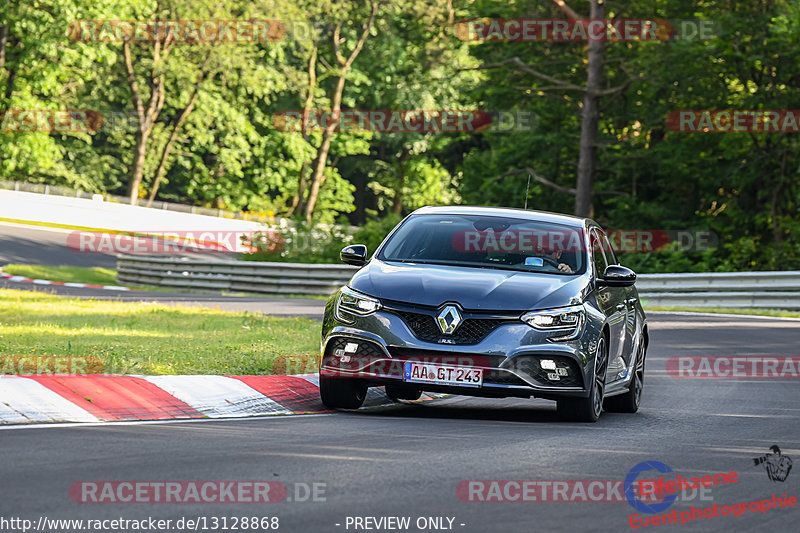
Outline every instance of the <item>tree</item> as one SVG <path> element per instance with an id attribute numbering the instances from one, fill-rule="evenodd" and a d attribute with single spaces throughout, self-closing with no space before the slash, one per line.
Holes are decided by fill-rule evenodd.
<path id="1" fill-rule="evenodd" d="M 364 0 L 368 7 L 368 13 L 355 42 L 350 52 L 343 52 L 342 45 L 348 40 L 342 36 L 343 19 L 336 20 L 332 40 L 334 56 L 338 69 L 335 88 L 333 89 L 331 114 L 333 118 L 327 125 L 323 132 L 321 143 L 317 150 L 316 156 L 311 166 L 312 172 L 307 195 L 303 209 L 304 218 L 310 222 L 313 216 L 321 187 L 325 179 L 325 170 L 331 145 L 332 138 L 339 122 L 338 118 L 341 110 L 341 105 L 348 74 L 353 63 L 358 56 L 373 29 L 379 6 L 377 0 Z M 353 9 L 342 9 L 342 12 L 357 16 L 358 11 Z"/>

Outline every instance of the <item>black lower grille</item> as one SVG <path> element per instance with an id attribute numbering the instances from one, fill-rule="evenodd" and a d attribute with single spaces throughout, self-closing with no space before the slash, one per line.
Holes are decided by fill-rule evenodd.
<path id="1" fill-rule="evenodd" d="M 520 378 L 508 372 L 497 370 L 489 370 L 484 375 L 484 383 L 487 384 L 515 385 L 516 386 L 528 386 L 530 385 Z"/>
<path id="2" fill-rule="evenodd" d="M 467 366 L 475 366 L 488 368 L 497 367 L 505 360 L 505 356 L 461 353 L 432 350 L 424 350 L 412 348 L 396 347 L 388 346 L 389 352 L 394 359 L 405 361 L 419 361 L 429 363 L 446 365 Z"/>
<path id="3" fill-rule="evenodd" d="M 553 387 L 583 387 L 582 373 L 579 364 L 573 359 L 568 357 L 555 355 L 520 355 L 511 360 L 504 367 L 529 377 L 540 384 Z M 542 368 L 541 360 L 549 360 L 555 363 L 555 369 Z"/>
<path id="4" fill-rule="evenodd" d="M 346 371 L 353 371 L 362 369 L 371 365 L 374 360 L 386 358 L 386 354 L 378 344 L 358 338 L 337 337 L 330 340 L 326 347 L 325 354 L 322 360 L 322 367 L 330 369 Z M 348 344 L 357 344 L 355 351 L 347 351 L 346 349 Z"/>
<path id="5" fill-rule="evenodd" d="M 354 343 L 358 344 L 357 352 L 348 353 L 348 355 L 363 357 L 374 357 L 376 358 L 385 357 L 385 353 L 380 346 L 373 342 L 355 338 L 339 337 L 334 337 L 328 344 L 326 352 L 330 355 L 335 353 L 337 349 L 344 351 L 346 345 Z"/>
<path id="6" fill-rule="evenodd" d="M 498 326 L 511 321 L 502 319 L 467 318 L 458 326 L 452 335 L 443 335 L 438 326 L 435 317 L 428 314 L 416 313 L 405 311 L 395 312 L 401 317 L 418 339 L 428 342 L 438 343 L 440 339 L 446 338 L 456 344 L 476 344 L 481 341 Z"/>

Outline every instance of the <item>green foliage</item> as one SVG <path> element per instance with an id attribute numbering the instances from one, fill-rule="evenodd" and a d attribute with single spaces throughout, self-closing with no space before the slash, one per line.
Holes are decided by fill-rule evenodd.
<path id="1" fill-rule="evenodd" d="M 339 253 L 341 249 L 352 242 L 352 229 L 343 225 L 323 225 L 309 224 L 299 220 L 296 224 L 282 227 L 278 226 L 269 228 L 263 235 L 256 235 L 253 241 L 248 243 L 260 251 L 243 255 L 242 259 L 249 261 L 290 262 L 297 263 L 330 263 L 339 262 Z"/>
<path id="2" fill-rule="evenodd" d="M 383 218 L 371 220 L 355 230 L 343 224 L 321 226 L 298 222 L 295 226 L 273 227 L 257 236 L 249 243 L 261 251 L 243 255 L 243 259 L 250 261 L 264 261 L 310 263 L 336 263 L 340 261 L 339 254 L 342 248 L 350 244 L 366 244 L 370 253 L 374 252 L 382 241 L 400 221 L 400 216 L 390 214 Z"/>
<path id="3" fill-rule="evenodd" d="M 367 246 L 369 255 L 373 253 L 387 236 L 401 220 L 400 216 L 394 214 L 390 214 L 383 218 L 371 220 L 362 225 L 353 235 L 352 242 L 358 244 L 363 244 Z"/>

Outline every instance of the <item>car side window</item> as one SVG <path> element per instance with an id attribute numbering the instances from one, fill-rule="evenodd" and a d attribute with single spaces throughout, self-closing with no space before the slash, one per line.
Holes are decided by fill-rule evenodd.
<path id="1" fill-rule="evenodd" d="M 595 269 L 596 277 L 602 277 L 608 264 L 608 263 L 604 254 L 603 249 L 602 241 L 596 230 L 592 230 L 591 235 L 591 249 L 594 267 Z"/>
<path id="2" fill-rule="evenodd" d="M 602 236 L 603 248 L 606 257 L 610 262 L 610 264 L 619 265 L 619 261 L 613 248 L 605 233 L 604 232 L 600 232 Z"/>

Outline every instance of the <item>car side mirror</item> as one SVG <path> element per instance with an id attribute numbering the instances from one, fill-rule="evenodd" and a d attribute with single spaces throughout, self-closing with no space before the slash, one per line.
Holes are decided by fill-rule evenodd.
<path id="1" fill-rule="evenodd" d="M 342 249 L 340 253 L 340 260 L 345 263 L 356 266 L 364 266 L 367 262 L 367 248 L 365 245 L 357 244 L 348 246 Z"/>
<path id="2" fill-rule="evenodd" d="M 634 285 L 637 277 L 634 271 L 626 267 L 619 265 L 609 265 L 605 270 L 603 277 L 597 280 L 598 286 L 619 287 L 626 287 Z"/>

